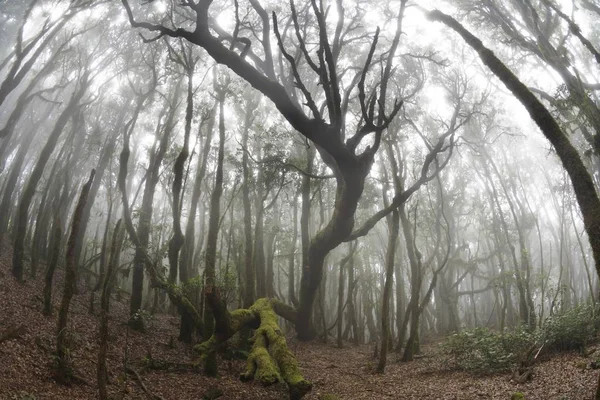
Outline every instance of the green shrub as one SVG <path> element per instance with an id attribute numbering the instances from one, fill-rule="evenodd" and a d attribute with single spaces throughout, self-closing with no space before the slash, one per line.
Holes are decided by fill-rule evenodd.
<path id="1" fill-rule="evenodd" d="M 543 325 L 543 334 L 546 345 L 549 349 L 560 351 L 577 349 L 580 350 L 584 349 L 587 343 L 595 339 L 600 331 L 600 313 L 597 305 L 590 303 L 586 303 L 577 307 L 571 309 L 563 313 L 553 315 L 546 320 Z"/>
<path id="2" fill-rule="evenodd" d="M 516 364 L 521 361 L 522 356 L 537 340 L 539 335 L 520 329 L 502 334 L 485 328 L 477 328 L 473 330 L 466 330 L 451 336 L 442 344 L 442 349 L 446 356 L 446 360 L 452 367 L 479 373 L 490 373 L 510 370 Z"/>
<path id="3" fill-rule="evenodd" d="M 478 328 L 471 330 L 466 330 L 451 336 L 441 345 L 447 364 L 454 368 L 471 371 L 478 373 L 508 371 L 528 357 L 533 358 L 536 352 L 531 353 L 532 348 L 544 346 L 544 352 L 550 351 L 583 350 L 588 343 L 596 339 L 600 331 L 600 308 L 592 303 L 586 303 L 562 313 L 551 316 L 543 323 L 542 328 L 532 332 L 519 328 L 513 331 L 497 332 L 484 328 Z"/>

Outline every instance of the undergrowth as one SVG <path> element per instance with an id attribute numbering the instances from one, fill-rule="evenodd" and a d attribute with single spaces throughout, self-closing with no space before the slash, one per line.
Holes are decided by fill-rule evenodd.
<path id="1" fill-rule="evenodd" d="M 471 371 L 477 373 L 491 373 L 509 371 L 521 362 L 528 361 L 527 358 L 535 357 L 538 351 L 552 352 L 575 350 L 583 351 L 588 344 L 596 340 L 600 331 L 600 306 L 590 303 L 586 303 L 563 313 L 555 314 L 544 321 L 542 326 L 533 331 L 520 327 L 502 332 L 495 331 L 487 328 L 477 328 L 460 332 L 448 337 L 441 345 L 447 366 L 456 369 Z"/>

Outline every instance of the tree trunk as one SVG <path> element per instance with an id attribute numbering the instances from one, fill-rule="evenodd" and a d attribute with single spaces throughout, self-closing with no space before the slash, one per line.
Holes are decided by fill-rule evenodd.
<path id="1" fill-rule="evenodd" d="M 390 217 L 391 226 L 389 226 L 388 243 L 386 255 L 386 273 L 385 280 L 382 303 L 382 337 L 377 372 L 383 373 L 385 369 L 389 346 L 388 345 L 391 335 L 391 325 L 389 320 L 390 316 L 390 304 L 392 293 L 392 285 L 395 261 L 395 255 L 399 231 L 399 225 L 400 215 L 398 211 L 394 211 Z"/>
<path id="2" fill-rule="evenodd" d="M 60 382 L 64 383 L 68 383 L 72 380 L 74 376 L 71 363 L 71 359 L 69 346 L 68 319 L 68 314 L 71 300 L 74 294 L 77 277 L 77 261 L 75 258 L 75 247 L 77 238 L 80 233 L 80 222 L 91 185 L 94 178 L 95 170 L 92 170 L 89 179 L 83 187 L 73 215 L 70 235 L 67 244 L 65 270 L 65 277 L 63 294 L 59 311 L 57 326 L 57 340 L 56 344 L 57 354 L 57 377 Z"/>
<path id="3" fill-rule="evenodd" d="M 46 272 L 43 293 L 44 303 L 43 314 L 47 316 L 52 315 L 52 286 L 54 274 L 60 257 L 60 248 L 62 236 L 62 232 L 60 219 L 56 218 L 54 222 L 52 232 L 53 232 L 51 244 L 51 249 L 50 260 Z"/>
<path id="4" fill-rule="evenodd" d="M 97 380 L 99 392 L 99 396 L 101 400 L 105 400 L 109 398 L 106 386 L 108 379 L 108 372 L 106 362 L 106 358 L 108 350 L 108 326 L 109 308 L 111 289 L 113 285 L 119 262 L 119 257 L 123 240 L 124 232 L 121 226 L 121 219 L 116 224 L 113 234 L 110 258 L 102 285 L 100 320 L 99 335 L 99 343 L 97 369 Z"/>
<path id="5" fill-rule="evenodd" d="M 205 176 L 212 139 L 216 108 L 216 104 L 210 112 L 201 121 L 199 125 L 199 133 L 207 120 L 206 137 L 203 143 L 201 157 L 198 162 L 190 205 L 190 210 L 186 228 L 184 242 L 182 248 L 179 262 L 180 278 L 182 280 L 191 278 L 191 267 L 195 250 L 195 234 L 196 216 L 198 209 L 201 192 L 201 187 Z M 191 340 L 194 324 L 189 313 L 180 311 L 181 317 L 179 340 L 186 342 Z M 198 271 L 194 271 L 195 277 Z M 200 239 L 203 236 L 199 235 Z"/>
<path id="6" fill-rule="evenodd" d="M 130 325 L 134 330 L 145 331 L 144 323 L 138 314 L 142 307 L 143 297 L 144 273 L 144 252 L 148 245 L 152 221 L 153 206 L 155 190 L 159 180 L 159 169 L 168 147 L 168 141 L 175 123 L 176 105 L 180 90 L 180 82 L 178 82 L 170 100 L 171 105 L 164 125 L 162 127 L 160 122 L 167 111 L 166 106 L 158 117 L 155 133 L 155 137 L 160 137 L 159 141 L 155 143 L 150 153 L 147 174 L 142 201 L 139 211 L 139 219 L 137 231 L 137 235 L 140 241 L 141 248 L 137 248 L 134 257 L 133 265 L 132 288 L 130 302 Z M 129 132 L 125 135 L 130 135 L 134 126 L 132 122 Z M 141 98 L 138 104 L 143 104 L 145 98 Z M 159 136 L 161 129 L 163 130 L 162 135 Z"/>
<path id="7" fill-rule="evenodd" d="M 218 93 L 219 107 L 219 146 L 218 151 L 217 166 L 215 174 L 215 183 L 211 199 L 209 217 L 209 224 L 207 238 L 207 244 L 205 254 L 205 283 L 204 287 L 207 294 L 216 289 L 216 252 L 217 248 L 220 214 L 220 203 L 223 190 L 223 170 L 225 135 L 225 121 L 224 112 L 225 90 L 224 88 Z M 217 372 L 217 366 L 216 355 L 212 351 L 204 360 L 204 371 L 207 376 L 216 376 Z M 204 324 L 207 336 L 213 334 L 215 325 L 213 313 L 211 308 L 205 306 L 204 315 Z"/>

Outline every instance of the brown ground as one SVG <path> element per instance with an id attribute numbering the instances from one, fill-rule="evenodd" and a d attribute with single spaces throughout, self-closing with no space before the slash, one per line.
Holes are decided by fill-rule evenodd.
<path id="1" fill-rule="evenodd" d="M 321 343 L 300 343 L 290 339 L 290 347 L 296 354 L 305 376 L 314 383 L 314 389 L 305 399 L 319 399 L 322 394 L 334 394 L 340 399 L 509 399 L 514 392 L 523 392 L 528 400 L 573 400 L 592 399 L 598 372 L 585 368 L 591 361 L 576 354 L 562 354 L 538 364 L 532 381 L 524 384 L 511 383 L 508 374 L 483 377 L 475 377 L 467 373 L 443 370 L 434 345 L 427 348 L 429 354 L 411 363 L 397 363 L 392 356 L 385 374 L 379 375 L 371 372 L 376 362 L 372 357 L 373 347 L 363 346 L 340 349 Z M 55 317 L 44 317 L 41 313 L 42 280 L 16 284 L 10 273 L 10 251 L 5 247 L 0 255 L 0 333 L 12 325 L 26 325 L 26 333 L 19 338 L 0 344 L 0 399 L 97 399 L 96 378 L 97 340 L 98 319 L 87 313 L 89 294 L 75 296 L 71 309 L 70 325 L 75 334 L 73 356 L 76 372 L 86 383 L 67 387 L 59 385 L 52 379 L 51 350 L 54 346 Z M 123 362 L 126 352 L 130 364 L 138 366 L 150 352 L 154 360 L 165 360 L 190 364 L 194 359 L 190 348 L 175 342 L 175 349 L 168 348 L 169 339 L 177 336 L 177 317 L 160 316 L 153 319 L 148 334 L 140 334 L 129 330 L 122 322 L 126 320 L 127 310 L 126 305 L 113 301 L 111 305 L 112 321 L 110 328 L 109 359 L 110 391 L 113 399 L 149 399 L 131 375 L 123 374 Z M 196 372 L 145 371 L 142 378 L 149 390 L 165 399 L 179 400 L 200 399 L 209 388 L 215 386 L 223 390 L 224 394 L 220 399 L 288 399 L 286 388 L 281 384 L 266 389 L 251 383 L 242 383 L 237 378 L 245 365 L 242 361 L 222 361 L 219 380 L 207 378 Z M 54 299 L 57 308 L 60 295 L 55 290 Z M 62 280 L 61 271 L 58 271 L 58 288 Z"/>

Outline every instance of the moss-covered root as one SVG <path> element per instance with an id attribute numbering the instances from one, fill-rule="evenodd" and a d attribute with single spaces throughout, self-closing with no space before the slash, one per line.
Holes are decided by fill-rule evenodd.
<path id="1" fill-rule="evenodd" d="M 297 360 L 288 348 L 285 337 L 277 322 L 277 316 L 273 310 L 269 300 L 264 298 L 256 301 L 250 309 L 259 316 L 260 325 L 255 333 L 253 346 L 248 361 L 248 368 L 242 377 L 246 379 L 252 376 L 264 384 L 266 381 L 280 376 L 288 386 L 291 400 L 300 399 L 311 390 L 312 384 L 303 377 L 298 367 Z M 276 362 L 277 366 L 273 365 L 272 359 Z"/>
<path id="2" fill-rule="evenodd" d="M 200 354 L 200 361 L 205 375 L 213 377 L 217 375 L 217 361 L 216 354 L 218 347 L 218 341 L 213 334 L 209 339 L 193 347 L 195 351 Z"/>
<path id="3" fill-rule="evenodd" d="M 267 340 L 259 327 L 252 339 L 254 343 L 248 357 L 247 362 L 246 371 L 239 377 L 243 381 L 249 381 L 253 379 L 265 386 L 271 385 L 280 381 L 281 377 L 279 373 L 278 368 L 274 363 L 268 351 L 268 345 Z"/>

